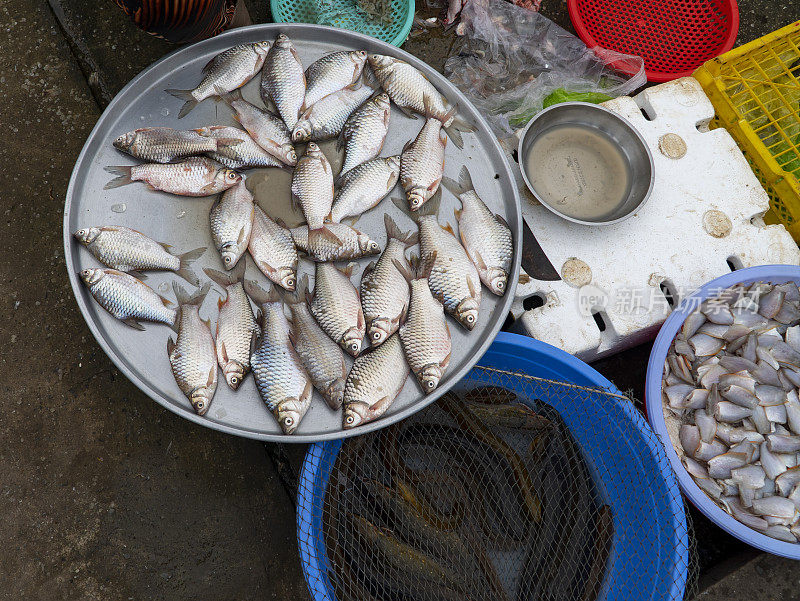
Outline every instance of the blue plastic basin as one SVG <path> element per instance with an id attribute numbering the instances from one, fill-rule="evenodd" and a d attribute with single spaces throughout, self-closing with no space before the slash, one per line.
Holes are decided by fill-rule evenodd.
<path id="1" fill-rule="evenodd" d="M 686 319 L 699 305 L 704 300 L 735 284 L 762 281 L 778 284 L 791 281 L 800 286 L 800 267 L 787 265 L 766 265 L 739 270 L 720 277 L 704 285 L 679 305 L 666 320 L 659 332 L 650 355 L 646 379 L 646 404 L 648 420 L 665 445 L 668 458 L 677 476 L 681 488 L 693 504 L 715 524 L 742 541 L 767 552 L 793 559 L 800 559 L 800 544 L 781 541 L 767 536 L 740 523 L 713 502 L 696 484 L 691 476 L 687 473 L 670 441 L 664 418 L 661 394 L 664 364 L 671 344 Z"/>
<path id="2" fill-rule="evenodd" d="M 683 502 L 675 476 L 659 442 L 645 420 L 629 401 L 596 394 L 582 394 L 579 407 L 568 395 L 545 399 L 561 416 L 571 431 L 593 473 L 604 480 L 596 483 L 605 503 L 611 506 L 614 517 L 614 537 L 604 584 L 599 600 L 683 600 L 688 570 L 688 535 Z M 322 531 L 322 506 L 330 472 L 342 441 L 313 444 L 307 452 L 300 478 L 297 506 L 299 548 L 304 574 L 312 597 L 317 601 L 336 601 L 323 567 L 327 565 Z M 513 371 L 543 378 L 564 381 L 620 394 L 613 384 L 588 365 L 559 349 L 530 338 L 501 332 L 477 365 Z"/>

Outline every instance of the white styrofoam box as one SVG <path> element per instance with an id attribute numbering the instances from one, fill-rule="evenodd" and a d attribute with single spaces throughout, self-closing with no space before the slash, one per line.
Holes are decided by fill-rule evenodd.
<path id="1" fill-rule="evenodd" d="M 650 200 L 631 218 L 612 226 L 582 226 L 559 218 L 536 201 L 518 175 L 524 218 L 563 280 L 554 282 L 532 281 L 518 286 L 512 311 L 515 318 L 515 330 L 561 348 L 589 362 L 651 339 L 675 304 L 702 285 L 732 269 L 772 263 L 800 264 L 800 250 L 782 225 L 766 226 L 761 218 L 768 208 L 768 197 L 730 135 L 723 129 L 707 130 L 715 110 L 695 79 L 683 78 L 647 89 L 634 97 L 619 97 L 603 105 L 626 118 L 638 129 L 649 146 L 655 163 L 655 182 Z"/>

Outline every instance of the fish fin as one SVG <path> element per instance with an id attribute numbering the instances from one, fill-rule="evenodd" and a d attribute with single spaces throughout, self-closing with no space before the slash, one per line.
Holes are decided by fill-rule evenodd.
<path id="1" fill-rule="evenodd" d="M 347 264 L 348 265 L 343 268 L 335 268 L 338 270 L 342 273 L 349 278 L 352 277 L 353 270 L 356 265 L 355 261 Z"/>
<path id="2" fill-rule="evenodd" d="M 451 358 L 452 350 L 443 358 L 443 359 L 440 363 L 440 368 L 443 370 L 448 366 Z M 447 327 L 448 336 L 450 336 L 449 326 L 448 326 L 446 321 L 445 320 L 446 329 Z"/>
<path id="3" fill-rule="evenodd" d="M 455 233 L 450 223 L 444 223 L 446 224 L 440 226 L 441 228 L 449 233 L 455 237 Z"/>
<path id="4" fill-rule="evenodd" d="M 495 214 L 495 219 L 506 228 L 510 229 L 510 227 L 507 222 L 505 218 L 498 214 Z"/>
<path id="5" fill-rule="evenodd" d="M 127 273 L 127 274 L 132 276 L 141 281 L 143 281 L 147 279 L 147 275 L 144 274 L 136 270 L 130 270 L 125 272 Z"/>
<path id="6" fill-rule="evenodd" d="M 179 119 L 184 117 L 197 106 L 198 102 L 193 95 L 193 90 L 169 89 L 164 90 L 171 95 L 179 99 L 184 101 L 184 103 L 180 110 L 178 117 Z"/>
<path id="7" fill-rule="evenodd" d="M 461 183 L 447 176 L 443 176 L 441 180 L 441 184 L 452 194 L 457 197 L 466 192 L 467 190 L 461 184 Z"/>
<path id="8" fill-rule="evenodd" d="M 360 304 L 358 310 L 356 326 L 359 331 L 363 331 L 366 329 L 365 322 L 365 317 L 362 310 Z M 363 345 L 363 339 L 362 342 Z"/>
<path id="9" fill-rule="evenodd" d="M 451 333 L 449 326 L 449 324 L 446 319 L 445 321 L 445 325 L 448 336 L 448 337 L 452 338 Z M 448 355 L 448 364 L 449 362 L 450 352 Z"/>
<path id="10" fill-rule="evenodd" d="M 440 187 L 441 179 L 438 180 L 433 182 L 426 188 L 429 192 L 432 192 Z"/>
<path id="11" fill-rule="evenodd" d="M 284 220 L 280 218 L 277 218 L 274 220 L 276 224 L 285 229 L 290 229 L 287 225 Z"/>
<path id="12" fill-rule="evenodd" d="M 171 338 L 173 337 L 168 337 L 167 342 L 167 348 L 168 356 L 171 356 L 174 349 L 176 345 L 176 342 Z"/>
<path id="13" fill-rule="evenodd" d="M 474 191 L 474 185 L 468 168 L 464 165 L 459 172 L 459 177 L 458 182 L 461 188 L 465 191 Z"/>
<path id="14" fill-rule="evenodd" d="M 431 101 L 429 95 L 423 92 L 423 113 L 426 118 L 427 119 L 432 117 Z"/>
<path id="15" fill-rule="evenodd" d="M 215 85 L 214 87 L 215 93 L 219 98 L 221 100 L 228 105 L 231 106 L 233 102 L 238 101 L 242 101 L 243 97 L 240 89 L 236 89 L 229 92 L 220 87 Z"/>
<path id="16" fill-rule="evenodd" d="M 401 325 L 405 323 L 405 322 L 407 318 L 409 303 L 405 303 L 401 312 L 401 313 L 398 318 L 398 328 L 403 326 Z"/>
<path id="17" fill-rule="evenodd" d="M 460 222 L 461 217 L 462 213 L 462 209 L 455 208 L 454 211 L 454 216 L 457 222 Z"/>
<path id="18" fill-rule="evenodd" d="M 173 247 L 173 246 L 167 243 L 158 242 L 159 245 L 163 248 L 169 252 L 170 252 Z M 107 226 L 107 229 L 110 229 L 116 226 Z"/>
<path id="19" fill-rule="evenodd" d="M 175 306 L 175 303 L 169 299 L 163 296 L 159 295 L 158 295 L 161 301 L 164 306 L 170 308 Z"/>
<path id="20" fill-rule="evenodd" d="M 441 188 L 439 188 L 433 196 L 416 211 L 417 215 L 421 216 L 438 215 L 441 199 Z"/>
<path id="21" fill-rule="evenodd" d="M 308 276 L 304 274 L 302 278 L 299 278 L 296 283 L 295 290 L 287 293 L 283 296 L 287 304 L 291 305 L 303 303 L 307 299 L 308 293 Z"/>
<path id="22" fill-rule="evenodd" d="M 103 169 L 107 172 L 117 176 L 105 184 L 104 189 L 111 189 L 127 185 L 132 183 L 131 172 L 132 166 L 108 166 Z"/>
<path id="23" fill-rule="evenodd" d="M 397 259 L 392 259 L 393 265 L 409 284 L 414 280 L 414 276 L 407 266 Z"/>
<path id="24" fill-rule="evenodd" d="M 523 285 L 529 283 L 532 279 L 528 274 L 524 273 L 520 273 L 518 280 L 518 283 Z"/>
<path id="25" fill-rule="evenodd" d="M 353 216 L 350 216 L 346 218 L 340 220 L 340 223 L 342 223 L 349 226 L 349 227 L 354 228 L 355 224 L 360 220 L 361 215 L 357 215 Z"/>
<path id="26" fill-rule="evenodd" d="M 211 329 L 211 322 L 210 318 L 203 319 L 201 318 L 202 324 L 203 322 L 210 331 Z"/>
<path id="27" fill-rule="evenodd" d="M 438 252 L 434 251 L 421 255 L 415 270 L 415 275 L 416 279 L 428 279 L 435 264 Z"/>
<path id="28" fill-rule="evenodd" d="M 410 246 L 409 240 L 415 236 L 415 233 L 401 231 L 396 223 L 388 213 L 384 213 L 384 223 L 388 238 L 393 238 L 403 242 L 406 246 Z"/>
<path id="29" fill-rule="evenodd" d="M 215 362 L 210 369 L 209 374 L 208 381 L 207 379 L 206 387 L 209 388 L 213 386 L 216 375 L 217 370 L 217 366 L 216 362 Z"/>
<path id="30" fill-rule="evenodd" d="M 257 304 L 261 305 L 269 303 L 281 301 L 282 297 L 277 285 L 273 284 L 270 284 L 269 290 L 266 291 L 255 282 L 251 280 L 244 280 L 243 285 L 246 292 Z"/>
<path id="31" fill-rule="evenodd" d="M 212 281 L 225 288 L 239 280 L 234 278 L 233 273 L 226 273 L 210 268 L 204 268 L 203 271 Z"/>
<path id="32" fill-rule="evenodd" d="M 366 277 L 367 279 L 374 269 L 376 265 L 376 262 L 377 261 L 373 260 L 366 266 L 362 273 L 362 282 Z"/>
<path id="33" fill-rule="evenodd" d="M 216 182 L 211 182 L 203 186 L 200 190 L 200 195 L 207 196 L 212 194 L 215 188 L 216 184 Z"/>
<path id="34" fill-rule="evenodd" d="M 409 147 L 413 144 L 413 140 L 408 140 L 404 145 L 401 151 L 401 155 L 406 152 Z"/>
<path id="35" fill-rule="evenodd" d="M 411 219 L 416 223 L 418 219 L 419 212 L 411 212 L 405 199 L 397 197 L 392 197 L 391 199 L 392 203 Z M 421 209 L 425 207 L 426 202 Z"/>
<path id="36" fill-rule="evenodd" d="M 218 299 L 218 303 L 217 301 L 218 307 L 218 311 L 219 309 L 220 311 L 227 301 L 227 296 L 228 298 L 227 290 L 226 292 L 226 296 L 223 298 L 221 295 Z"/>
<path id="37" fill-rule="evenodd" d="M 145 329 L 135 318 L 130 317 L 121 321 L 130 327 L 140 331 L 144 331 Z"/>
<path id="38" fill-rule="evenodd" d="M 242 227 L 237 238 L 237 244 L 238 248 L 241 248 L 249 246 L 249 242 L 248 240 L 248 244 L 243 244 L 245 243 L 245 239 L 247 235 L 246 228 Z"/>
<path id="39" fill-rule="evenodd" d="M 247 262 L 244 254 L 230 272 L 233 282 L 241 282 L 244 280 Z"/>
<path id="40" fill-rule="evenodd" d="M 226 347 L 224 341 L 219 341 L 219 349 L 222 362 L 227 364 L 229 360 Z"/>
<path id="41" fill-rule="evenodd" d="M 251 334 L 250 345 L 250 356 L 254 353 L 260 345 L 261 340 L 263 333 L 255 329 Z M 259 308 L 257 319 L 258 323 L 263 327 L 263 314 Z"/>
<path id="42" fill-rule="evenodd" d="M 472 133 L 477 129 L 461 119 L 455 118 L 449 126 L 443 128 L 453 143 L 459 150 L 463 149 L 463 140 L 462 133 Z M 452 112 L 458 107 L 455 107 L 450 111 Z"/>
<path id="43" fill-rule="evenodd" d="M 201 288 L 191 295 L 188 301 L 188 304 L 198 306 L 202 305 L 211 288 L 210 282 L 206 282 Z"/>
<path id="44" fill-rule="evenodd" d="M 477 268 L 482 271 L 486 271 L 487 267 L 484 260 L 483 261 L 482 257 L 478 251 L 474 251 L 474 261 Z"/>
<path id="45" fill-rule="evenodd" d="M 406 116 L 412 119 L 413 119 L 417 120 L 418 116 L 415 112 L 410 109 L 409 108 L 398 105 L 396 105 L 399 110 Z"/>
<path id="46" fill-rule="evenodd" d="M 316 246 L 317 242 L 312 243 L 312 239 L 320 241 L 323 240 L 335 245 L 340 246 L 343 244 L 342 240 L 337 236 L 327 227 L 323 226 L 324 227 L 312 230 L 310 229 L 308 233 L 308 246 L 309 250 Z"/>
<path id="47" fill-rule="evenodd" d="M 466 277 L 468 289 L 472 298 L 476 298 L 477 296 L 477 290 L 474 283 L 473 283 L 472 279 L 468 274 Z"/>
<path id="48" fill-rule="evenodd" d="M 383 414 L 387 410 L 391 403 L 393 398 L 389 396 L 384 396 L 375 403 L 370 407 L 368 415 L 373 419 Z"/>
<path id="49" fill-rule="evenodd" d="M 179 258 L 179 267 L 176 274 L 194 286 L 200 286 L 200 281 L 198 277 L 190 267 L 193 262 L 203 255 L 207 248 L 205 247 L 201 247 L 176 256 Z"/>
<path id="50" fill-rule="evenodd" d="M 217 150 L 219 151 L 231 147 L 236 146 L 244 142 L 244 140 L 236 138 L 215 138 L 217 145 Z"/>

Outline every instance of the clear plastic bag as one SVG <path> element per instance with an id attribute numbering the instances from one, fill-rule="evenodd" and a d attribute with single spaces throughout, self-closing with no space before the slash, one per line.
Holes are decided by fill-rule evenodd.
<path id="1" fill-rule="evenodd" d="M 509 138 L 543 108 L 545 98 L 560 90 L 562 94 L 577 93 L 615 97 L 630 94 L 646 82 L 643 59 L 596 47 L 591 50 L 581 41 L 539 13 L 521 8 L 505 0 L 470 0 L 464 7 L 461 16 L 464 34 L 455 45 L 445 65 L 445 74 L 479 109 L 501 139 Z"/>

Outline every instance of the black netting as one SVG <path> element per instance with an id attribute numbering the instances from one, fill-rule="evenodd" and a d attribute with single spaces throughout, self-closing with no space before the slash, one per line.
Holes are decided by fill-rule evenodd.
<path id="1" fill-rule="evenodd" d="M 298 528 L 301 557 L 312 597 L 319 601 L 457 601 L 501 601 L 631 599 L 677 600 L 688 598 L 694 562 L 688 520 L 678 488 L 662 446 L 627 396 L 476 366 L 458 386 L 433 405 L 399 424 L 345 441 L 312 445 L 302 474 L 298 504 Z"/>

